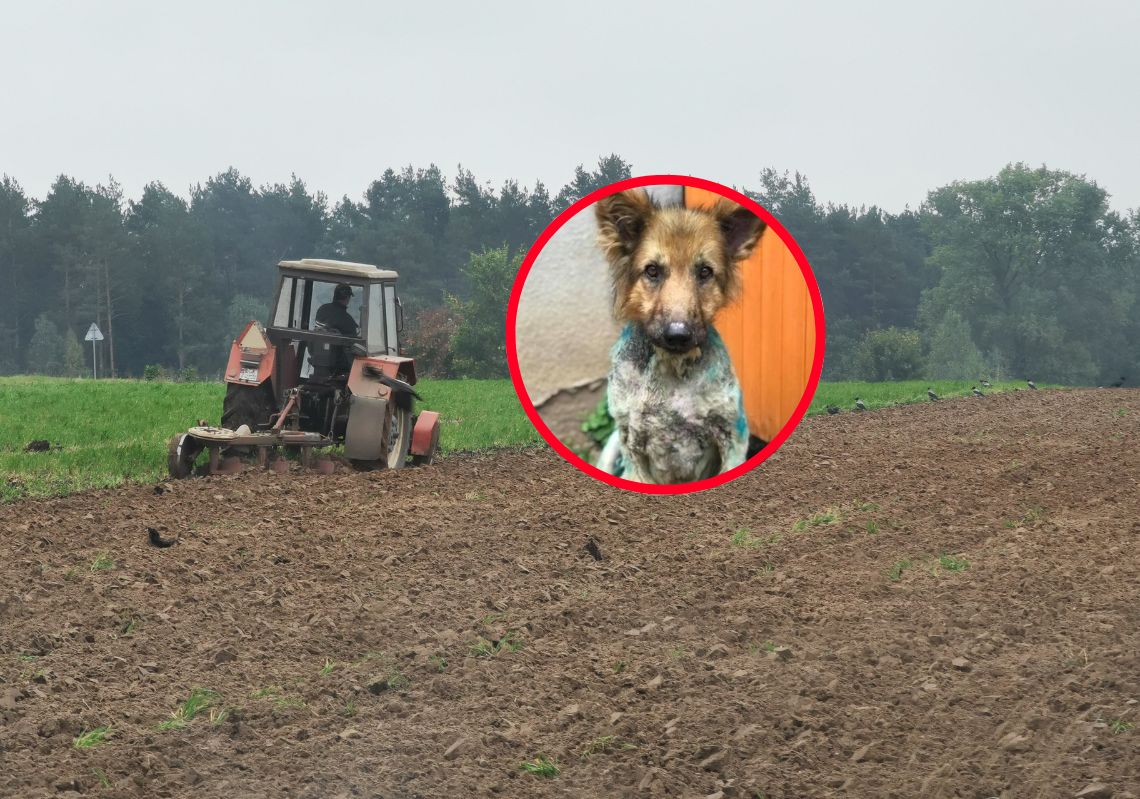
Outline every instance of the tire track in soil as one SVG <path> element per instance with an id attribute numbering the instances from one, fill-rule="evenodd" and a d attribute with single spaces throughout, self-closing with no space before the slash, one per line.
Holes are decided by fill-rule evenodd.
<path id="1" fill-rule="evenodd" d="M 1113 734 L 1110 721 L 1140 722 L 1139 515 L 1140 391 L 1091 390 L 1008 394 L 807 420 L 770 462 L 730 486 L 686 497 L 647 497 L 601 486 L 542 449 L 457 456 L 424 470 L 331 476 L 251 474 L 107 491 L 0 507 L 0 796 L 217 796 L 670 796 L 1065 797 L 1101 780 L 1119 797 L 1138 796 L 1138 730 Z M 177 731 L 156 728 L 198 686 L 217 691 L 230 714 L 216 725 L 204 714 Z M 545 781 L 518 768 L 541 752 L 562 766 L 559 778 Z M 71 746 L 80 731 L 111 724 L 108 742 L 86 751 Z M 147 546 L 148 525 L 181 540 L 168 550 Z M 937 567 L 942 553 L 969 562 L 964 572 Z M 597 562 L 582 549 L 592 535 L 605 558 Z M 913 564 L 892 581 L 887 570 L 904 558 Z M 580 755 L 607 735 L 610 751 Z M 116 566 L 91 571 L 100 552 Z M 797 525 L 833 511 L 835 521 Z"/>

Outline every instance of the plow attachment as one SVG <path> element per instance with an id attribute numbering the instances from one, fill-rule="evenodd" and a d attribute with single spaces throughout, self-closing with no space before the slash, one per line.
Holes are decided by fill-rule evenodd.
<path id="1" fill-rule="evenodd" d="M 282 448 L 299 452 L 299 463 L 302 468 L 330 474 L 336 469 L 333 460 L 316 452 L 339 443 L 318 433 L 292 430 L 272 430 L 264 432 L 250 432 L 244 426 L 237 430 L 208 426 L 197 426 L 171 438 L 169 442 L 167 463 L 170 476 L 175 479 L 216 474 L 238 474 L 252 465 L 282 473 L 289 471 L 290 460 L 283 456 Z M 404 458 L 410 457 L 411 464 L 417 466 L 431 465 L 438 449 L 439 435 L 438 413 L 424 411 L 416 417 L 410 427 L 403 449 L 394 448 L 374 463 L 355 463 L 359 466 L 379 466 L 398 469 L 405 466 Z"/>
<path id="2" fill-rule="evenodd" d="M 279 447 L 295 447 L 299 449 L 301 466 L 331 473 L 333 464 L 327 459 L 318 460 L 315 464 L 313 450 L 333 446 L 333 441 L 317 433 L 286 430 L 254 433 L 211 427 L 194 427 L 185 433 L 174 436 L 168 444 L 168 469 L 171 477 L 178 479 L 186 478 L 195 474 L 204 475 L 224 473 L 229 474 L 239 473 L 244 470 L 245 462 L 242 453 L 252 453 L 258 466 L 279 471 L 287 471 L 288 463 L 278 452 Z M 205 460 L 198 464 L 203 452 L 207 453 Z"/>

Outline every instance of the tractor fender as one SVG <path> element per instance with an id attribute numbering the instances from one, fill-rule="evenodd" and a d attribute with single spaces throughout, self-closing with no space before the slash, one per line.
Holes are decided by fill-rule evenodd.
<path id="1" fill-rule="evenodd" d="M 344 456 L 352 460 L 371 461 L 379 460 L 387 456 L 386 443 L 384 432 L 387 428 L 385 424 L 388 407 L 387 397 L 373 397 L 353 393 L 349 399 L 349 410 L 344 442 Z"/>
<path id="2" fill-rule="evenodd" d="M 369 367 L 369 372 L 380 373 L 390 378 L 394 378 L 404 381 L 410 386 L 414 386 L 417 381 L 413 359 L 408 358 L 391 356 L 371 356 L 369 357 L 357 357 L 354 362 L 350 378 L 369 380 L 375 380 L 375 377 L 364 372 L 365 367 Z"/>
<path id="3" fill-rule="evenodd" d="M 434 456 L 438 447 L 440 428 L 439 413 L 430 411 L 420 411 L 413 429 L 410 453 L 425 462 L 430 462 Z"/>
<path id="4" fill-rule="evenodd" d="M 408 357 L 387 355 L 370 357 L 369 360 L 380 366 L 389 377 L 398 377 L 411 385 L 415 385 L 417 381 L 414 359 Z"/>

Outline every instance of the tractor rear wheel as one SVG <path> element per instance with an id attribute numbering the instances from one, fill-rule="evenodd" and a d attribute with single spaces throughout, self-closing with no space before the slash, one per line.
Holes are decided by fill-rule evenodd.
<path id="1" fill-rule="evenodd" d="M 388 469 L 402 469 L 406 464 L 410 447 L 412 428 L 412 417 L 410 409 L 406 407 L 393 407 L 392 418 L 388 433 L 388 455 L 386 465 Z"/>
<path id="2" fill-rule="evenodd" d="M 271 416 L 276 410 L 267 385 L 251 386 L 227 383 L 226 395 L 223 402 L 223 411 L 221 419 L 221 427 L 231 430 L 236 430 L 243 425 L 247 425 L 250 432 L 256 432 L 262 427 L 266 427 L 270 424 Z M 227 447 L 222 453 L 224 457 L 245 457 L 251 455 L 254 448 L 248 447 Z"/>
<path id="3" fill-rule="evenodd" d="M 228 383 L 221 420 L 221 426 L 234 431 L 243 424 L 248 426 L 251 432 L 257 432 L 260 427 L 269 425 L 271 416 L 276 410 L 266 386 L 250 386 Z"/>

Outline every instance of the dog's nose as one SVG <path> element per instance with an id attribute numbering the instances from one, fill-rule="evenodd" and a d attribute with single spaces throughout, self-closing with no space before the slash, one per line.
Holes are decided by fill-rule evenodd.
<path id="1" fill-rule="evenodd" d="M 674 321 L 667 324 L 664 336 L 665 341 L 668 346 L 672 348 L 681 348 L 692 342 L 693 334 L 692 328 L 687 323 L 679 321 Z"/>

